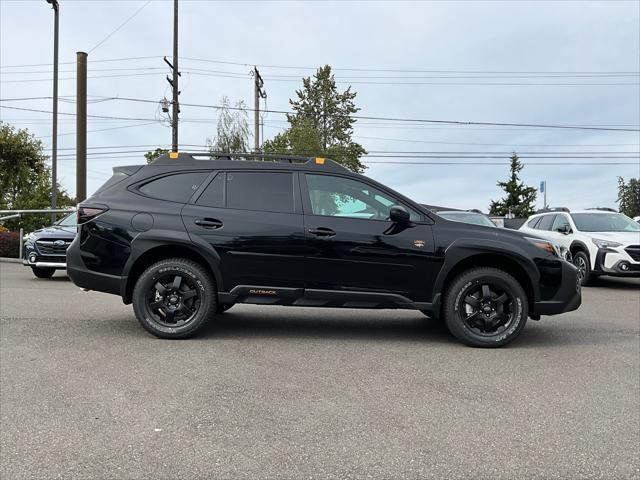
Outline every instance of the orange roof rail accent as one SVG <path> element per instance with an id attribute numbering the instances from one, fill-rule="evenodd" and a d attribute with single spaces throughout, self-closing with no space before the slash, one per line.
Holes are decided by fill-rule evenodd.
<path id="1" fill-rule="evenodd" d="M 170 152 L 169 155 L 170 158 L 173 159 L 177 159 L 179 154 L 177 153 L 179 152 Z"/>
<path id="2" fill-rule="evenodd" d="M 325 158 L 321 157 L 316 157 L 315 159 L 315 163 L 318 165 L 324 165 L 325 161 Z"/>

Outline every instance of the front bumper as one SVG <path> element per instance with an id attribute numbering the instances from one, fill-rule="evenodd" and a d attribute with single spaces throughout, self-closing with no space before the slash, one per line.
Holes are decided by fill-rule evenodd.
<path id="1" fill-rule="evenodd" d="M 593 271 L 594 274 L 621 277 L 640 277 L 640 262 L 635 262 L 623 249 L 600 248 L 596 254 Z"/>
<path id="2" fill-rule="evenodd" d="M 581 304 L 582 299 L 581 294 L 581 283 L 578 276 L 578 270 L 575 266 L 568 262 L 562 260 L 562 280 L 556 292 L 551 299 L 547 300 L 538 301 L 534 303 L 532 311 L 530 315 L 535 316 L 560 314 L 578 309 Z"/>
<path id="3" fill-rule="evenodd" d="M 24 257 L 22 260 L 23 265 L 35 268 L 45 268 L 66 269 L 67 266 L 66 261 L 66 255 L 41 255 L 32 245 L 26 244 L 24 248 Z"/>

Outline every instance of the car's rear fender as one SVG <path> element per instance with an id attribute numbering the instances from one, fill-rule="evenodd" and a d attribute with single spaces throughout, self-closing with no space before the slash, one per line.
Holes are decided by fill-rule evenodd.
<path id="1" fill-rule="evenodd" d="M 223 279 L 220 272 L 220 257 L 210 244 L 196 237 L 192 240 L 186 232 L 171 230 L 154 230 L 148 232 L 140 233 L 133 241 L 131 245 L 131 254 L 124 268 L 120 288 L 121 295 L 125 303 L 131 303 L 131 294 L 137 278 L 150 265 L 165 258 L 182 257 L 189 258 L 200 263 L 211 272 L 215 279 L 218 290 L 223 289 Z"/>

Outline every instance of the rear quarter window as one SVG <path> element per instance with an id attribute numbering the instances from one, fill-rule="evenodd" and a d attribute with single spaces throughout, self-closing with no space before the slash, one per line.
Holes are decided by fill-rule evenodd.
<path id="1" fill-rule="evenodd" d="M 146 183 L 139 187 L 139 192 L 145 195 L 153 198 L 181 203 L 186 203 L 208 176 L 210 172 L 187 172 L 173 174 L 158 178 Z"/>

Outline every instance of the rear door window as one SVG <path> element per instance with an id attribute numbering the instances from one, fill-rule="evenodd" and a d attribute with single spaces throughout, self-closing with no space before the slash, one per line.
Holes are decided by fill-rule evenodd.
<path id="1" fill-rule="evenodd" d="M 193 194 L 200 186 L 211 172 L 205 171 L 193 172 L 179 173 L 165 176 L 151 181 L 139 187 L 139 191 L 145 195 L 158 199 L 182 203 L 186 203 Z"/>
<path id="2" fill-rule="evenodd" d="M 289 172 L 226 172 L 226 208 L 262 211 L 290 213 L 294 212 L 293 174 Z"/>
<path id="3" fill-rule="evenodd" d="M 198 205 L 222 208 L 225 206 L 225 197 L 224 193 L 225 179 L 225 172 L 219 172 L 213 179 L 199 198 L 196 203 Z"/>

